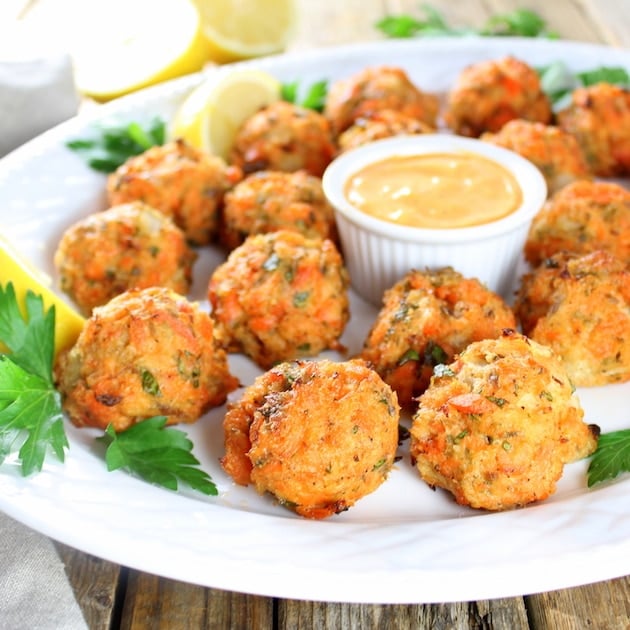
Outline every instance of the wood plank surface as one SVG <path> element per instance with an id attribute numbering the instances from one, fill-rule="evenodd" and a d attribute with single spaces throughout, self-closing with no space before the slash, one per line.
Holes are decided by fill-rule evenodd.
<path id="1" fill-rule="evenodd" d="M 357 628 L 387 630 L 410 628 L 438 630 L 480 629 L 499 630 L 630 629 L 630 577 L 549 593 L 487 601 L 421 605 L 362 605 L 280 600 L 199 587 L 126 569 L 57 544 L 71 582 L 90 628 L 98 630 L 118 627 L 135 630 L 228 628 L 254 630 L 276 628 L 280 630 Z M 438 9 L 453 26 L 481 26 L 489 16 L 527 6 L 541 15 L 561 38 L 629 47 L 630 43 L 630 2 L 626 0 L 515 0 L 434 0 L 428 3 Z M 420 0 L 298 0 L 300 20 L 290 51 L 383 38 L 374 25 L 385 14 L 409 13 L 422 17 Z M 55 4 L 69 0 L 39 0 L 30 3 L 34 15 L 50 16 Z"/>

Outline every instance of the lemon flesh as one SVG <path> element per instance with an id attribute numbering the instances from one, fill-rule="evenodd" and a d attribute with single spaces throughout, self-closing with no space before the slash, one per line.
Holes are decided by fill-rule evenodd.
<path id="1" fill-rule="evenodd" d="M 55 306 L 55 353 L 72 346 L 75 342 L 85 323 L 84 318 L 51 290 L 47 287 L 48 279 L 30 266 L 28 262 L 24 261 L 9 243 L 0 236 L 0 285 L 5 287 L 9 282 L 13 283 L 18 303 L 23 313 L 25 313 L 25 297 L 28 290 L 42 296 L 45 309 Z M 0 343 L 0 351 L 6 351 L 5 347 Z"/>
<path id="2" fill-rule="evenodd" d="M 200 70 L 210 57 L 211 51 L 203 32 L 199 13 L 190 0 L 124 0 L 111 0 L 96 6 L 88 2 L 90 12 L 80 17 L 85 38 L 74 43 L 73 57 L 77 89 L 85 95 L 99 101 L 106 101 L 160 82 Z"/>
<path id="3" fill-rule="evenodd" d="M 242 70 L 210 77 L 191 92 L 177 110 L 169 128 L 171 138 L 181 137 L 197 148 L 227 159 L 237 131 L 243 122 L 261 108 L 280 99 L 281 85 L 279 81 L 269 74 L 262 71 L 252 70 Z"/>
<path id="4" fill-rule="evenodd" d="M 197 7 L 201 16 L 204 36 L 211 48 L 211 56 L 214 61 L 222 63 L 257 57 L 283 51 L 294 31 L 296 20 L 295 0 L 193 0 Z"/>

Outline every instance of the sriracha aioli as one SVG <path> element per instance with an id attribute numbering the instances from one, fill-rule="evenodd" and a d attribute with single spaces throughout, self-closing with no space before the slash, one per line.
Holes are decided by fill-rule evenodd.
<path id="1" fill-rule="evenodd" d="M 491 222 L 504 217 L 516 210 L 522 202 L 522 192 L 514 176 L 497 162 L 477 154 L 462 151 L 455 153 L 432 153 L 407 156 L 395 156 L 367 165 L 349 178 L 345 188 L 345 194 L 348 200 L 361 211 L 383 220 L 412 227 L 441 229 L 467 227 Z"/>

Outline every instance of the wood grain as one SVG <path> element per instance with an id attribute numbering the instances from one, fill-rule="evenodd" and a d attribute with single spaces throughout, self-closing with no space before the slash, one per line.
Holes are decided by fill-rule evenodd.
<path id="1" fill-rule="evenodd" d="M 107 630 L 112 627 L 115 615 L 117 592 L 121 575 L 121 568 L 115 564 L 81 552 L 60 543 L 55 542 L 55 546 L 61 559 L 65 566 L 66 573 L 75 593 L 76 599 L 91 630 Z"/>
<path id="2" fill-rule="evenodd" d="M 207 588 L 158 577 L 135 571 L 130 571 L 122 613 L 121 629 L 146 630 L 197 630 L 224 628 L 250 630 L 273 628 L 273 599 Z"/>

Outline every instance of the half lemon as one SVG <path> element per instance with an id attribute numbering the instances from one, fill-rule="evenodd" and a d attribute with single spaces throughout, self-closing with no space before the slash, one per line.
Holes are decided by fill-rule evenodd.
<path id="1" fill-rule="evenodd" d="M 170 138 L 182 138 L 195 147 L 226 159 L 233 144 L 236 133 L 243 122 L 261 108 L 281 98 L 281 83 L 273 76 L 263 71 L 243 69 L 225 73 L 218 71 L 215 75 L 211 75 L 188 95 L 176 111 L 169 129 Z"/>
<path id="2" fill-rule="evenodd" d="M 82 93 L 99 101 L 105 101 L 172 78 L 199 71 L 211 56 L 211 47 L 204 34 L 199 12 L 191 0 L 110 0 L 104 3 L 79 3 L 85 13 L 74 18 L 75 22 L 82 25 L 81 34 L 72 45 L 77 89 Z"/>
<path id="3" fill-rule="evenodd" d="M 294 32 L 296 20 L 295 0 L 193 0 L 197 7 L 201 17 L 203 34 L 211 49 L 211 58 L 218 63 L 223 63 L 267 55 L 283 51 Z"/>

